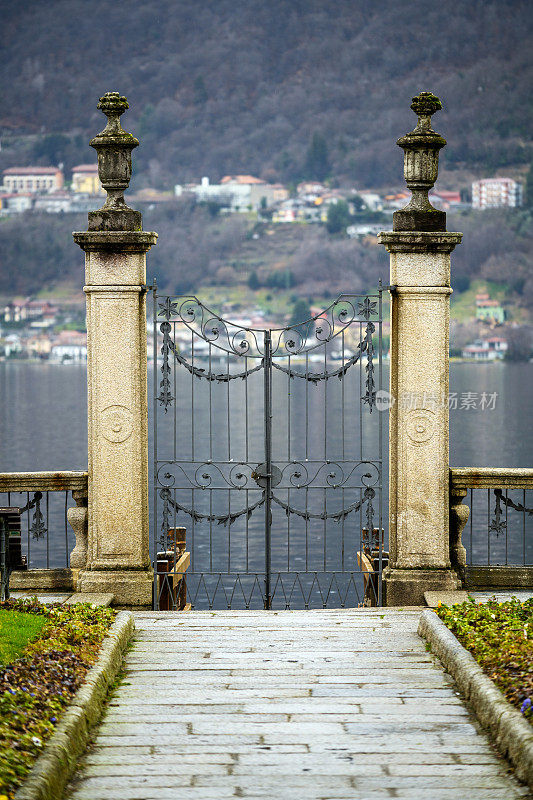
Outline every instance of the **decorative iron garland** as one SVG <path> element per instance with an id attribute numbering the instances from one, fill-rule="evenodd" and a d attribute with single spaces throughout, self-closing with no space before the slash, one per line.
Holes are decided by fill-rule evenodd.
<path id="1" fill-rule="evenodd" d="M 215 381 L 222 383 L 226 383 L 232 380 L 240 379 L 244 380 L 250 375 L 262 369 L 264 362 L 262 358 L 259 364 L 255 367 L 240 373 L 220 373 L 206 372 L 206 370 L 195 367 L 191 364 L 182 356 L 178 353 L 172 341 L 170 341 L 169 346 L 170 350 L 173 354 L 177 362 L 186 368 L 190 374 L 198 378 L 203 378 L 211 382 Z"/>
<path id="2" fill-rule="evenodd" d="M 365 339 L 364 341 L 367 343 L 366 350 L 367 362 L 365 368 L 366 376 L 366 393 L 361 399 L 368 404 L 370 413 L 372 412 L 372 408 L 376 405 L 376 396 L 374 376 L 374 364 L 373 359 L 374 351 L 372 335 L 375 330 L 375 326 L 370 320 L 367 324 Z"/>
<path id="3" fill-rule="evenodd" d="M 160 324 L 160 329 L 163 334 L 163 343 L 161 348 L 161 352 L 163 356 L 163 363 L 161 367 L 161 372 L 163 377 L 160 383 L 160 387 L 161 391 L 157 399 L 164 408 L 166 413 L 169 407 L 172 403 L 174 399 L 170 389 L 170 380 L 169 349 L 171 324 L 167 321 Z"/>
<path id="4" fill-rule="evenodd" d="M 366 488 L 362 499 L 351 505 L 339 512 L 331 513 L 324 512 L 320 514 L 316 514 L 309 512 L 303 512 L 285 503 L 272 495 L 272 501 L 285 510 L 287 516 L 292 513 L 306 520 L 315 519 L 324 520 L 332 519 L 339 522 L 346 518 L 349 514 L 360 509 L 366 500 L 368 503 L 366 515 L 368 520 L 372 521 L 373 517 L 372 499 L 375 497 L 375 491 L 371 488 Z"/>
<path id="5" fill-rule="evenodd" d="M 289 368 L 283 367 L 275 362 L 271 363 L 274 368 L 287 375 L 292 379 L 297 378 L 304 379 L 311 383 L 316 384 L 323 380 L 327 381 L 331 378 L 338 377 L 341 381 L 349 368 L 358 362 L 360 358 L 360 353 L 358 355 L 351 357 L 343 366 L 332 372 L 312 373 L 303 373 L 295 371 Z"/>
<path id="6" fill-rule="evenodd" d="M 239 518 L 246 515 L 248 520 L 256 509 L 264 505 L 265 500 L 264 493 L 259 501 L 239 511 L 225 515 L 218 515 L 202 514 L 179 503 L 171 498 L 171 490 L 163 488 L 160 492 L 160 496 L 163 500 L 163 519 L 161 527 L 162 535 L 159 541 L 162 546 L 166 546 L 166 532 L 170 527 L 169 521 L 170 517 L 170 512 L 169 507 L 171 506 L 177 511 L 181 511 L 191 517 L 195 522 L 208 521 L 217 523 L 217 525 L 230 526 Z"/>
<path id="7" fill-rule="evenodd" d="M 265 501 L 264 491 L 260 500 L 253 504 L 237 512 L 229 513 L 225 515 L 217 515 L 203 514 L 185 506 L 172 499 L 171 489 L 161 489 L 160 496 L 163 500 L 163 519 L 161 527 L 164 536 L 160 541 L 164 544 L 164 538 L 170 526 L 170 505 L 177 511 L 181 511 L 189 516 L 196 522 L 206 521 L 215 522 L 219 525 L 232 525 L 236 520 L 246 515 L 249 519 L 255 510 L 264 505 Z M 310 512 L 304 512 L 297 509 L 272 496 L 272 501 L 285 510 L 287 516 L 292 513 L 306 520 L 317 519 L 323 520 L 332 519 L 337 522 L 341 521 L 354 511 L 358 511 L 366 500 L 367 504 L 366 516 L 368 524 L 372 530 L 373 510 L 372 501 L 375 496 L 374 489 L 367 487 L 361 500 L 356 502 L 339 512 L 315 514 Z"/>
<path id="8" fill-rule="evenodd" d="M 507 527 L 507 523 L 501 520 L 502 513 L 501 502 L 507 507 L 510 507 L 520 512 L 526 513 L 530 516 L 533 516 L 533 509 L 528 508 L 519 503 L 515 503 L 509 498 L 504 497 L 502 489 L 494 489 L 494 493 L 496 500 L 494 512 L 495 518 L 490 522 L 488 530 L 496 533 L 497 538 Z"/>

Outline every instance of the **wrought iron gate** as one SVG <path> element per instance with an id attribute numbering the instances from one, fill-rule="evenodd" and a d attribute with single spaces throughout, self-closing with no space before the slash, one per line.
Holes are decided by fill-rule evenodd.
<path id="1" fill-rule="evenodd" d="M 382 476 L 383 413 L 382 372 L 382 287 L 374 295 L 341 295 L 329 308 L 302 323 L 281 329 L 257 328 L 247 319 L 231 322 L 214 313 L 193 296 L 159 296 L 153 286 L 154 427 L 153 434 L 153 511 L 154 608 L 251 608 L 342 607 L 382 603 L 383 527 Z"/>

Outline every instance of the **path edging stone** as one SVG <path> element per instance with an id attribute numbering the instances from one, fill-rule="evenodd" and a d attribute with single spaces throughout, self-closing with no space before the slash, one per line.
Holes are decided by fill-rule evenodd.
<path id="1" fill-rule="evenodd" d="M 455 680 L 463 695 L 473 708 L 481 724 L 489 730 L 500 752 L 513 763 L 518 777 L 533 789 L 533 728 L 522 716 L 520 712 L 513 708 L 490 678 L 486 676 L 472 655 L 463 647 L 455 636 L 434 611 L 427 609 L 422 612 L 418 627 L 418 635 L 425 639 L 431 646 L 431 652 L 436 655 Z"/>
<path id="2" fill-rule="evenodd" d="M 57 800 L 62 797 L 64 788 L 75 770 L 79 757 L 84 753 L 89 739 L 91 728 L 99 721 L 109 688 L 121 668 L 125 651 L 135 629 L 133 613 L 126 611 L 119 611 L 102 644 L 97 661 L 86 674 L 84 682 L 75 695 L 25 781 L 15 794 L 15 800 Z"/>

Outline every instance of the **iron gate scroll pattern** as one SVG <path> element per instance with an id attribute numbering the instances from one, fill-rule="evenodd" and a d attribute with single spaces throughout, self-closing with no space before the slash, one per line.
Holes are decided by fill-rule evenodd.
<path id="1" fill-rule="evenodd" d="M 294 608 L 358 606 L 371 590 L 375 604 L 381 604 L 382 529 L 382 474 L 383 414 L 376 408 L 382 386 L 382 287 L 373 295 L 342 295 L 322 313 L 302 323 L 281 329 L 261 329 L 223 319 L 192 296 L 159 296 L 153 286 L 154 420 L 153 548 L 154 566 L 154 607 L 176 607 L 178 593 L 196 608 Z M 185 550 L 190 553 L 190 565 L 185 573 L 176 548 L 176 529 L 186 529 Z M 360 554 L 373 548 L 375 574 L 372 579 L 362 573 Z"/>

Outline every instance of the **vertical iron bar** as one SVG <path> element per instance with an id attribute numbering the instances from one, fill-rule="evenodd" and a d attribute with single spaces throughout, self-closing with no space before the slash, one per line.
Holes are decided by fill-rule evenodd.
<path id="1" fill-rule="evenodd" d="M 30 511 L 29 507 L 30 501 L 30 495 L 27 491 L 27 503 L 28 509 L 26 513 L 27 519 L 27 537 L 28 557 L 27 562 L 28 560 L 28 569 L 31 565 L 30 538 L 30 528 L 31 524 L 30 517 Z M 21 541 L 22 539 L 22 531 L 21 533 Z"/>
<path id="2" fill-rule="evenodd" d="M 507 503 L 508 497 L 508 490 L 506 487 L 505 494 L 506 499 L 505 508 L 505 524 L 506 522 L 505 529 L 505 564 L 508 565 L 508 507 Z"/>
<path id="3" fill-rule="evenodd" d="M 157 279 L 154 277 L 152 293 L 153 301 L 153 469 L 154 473 L 153 478 L 153 567 L 154 575 L 153 598 L 153 606 L 154 610 L 158 610 L 159 600 L 158 596 L 157 583 L 158 579 L 157 572 L 157 469 L 157 427 L 158 407 L 157 376 L 158 370 L 157 357 L 158 353 L 157 340 Z"/>
<path id="4" fill-rule="evenodd" d="M 363 419 L 362 415 L 363 409 L 363 404 L 362 400 L 364 380 L 363 375 L 363 359 L 361 347 L 362 347 L 362 323 L 359 321 L 359 351 L 360 355 L 359 362 L 359 427 L 360 452 L 359 456 L 361 461 L 363 460 Z"/>
<path id="5" fill-rule="evenodd" d="M 522 562 L 526 567 L 526 512 L 522 510 Z M 526 490 L 522 488 L 522 505 L 526 508 Z"/>
<path id="6" fill-rule="evenodd" d="M 9 537 L 7 518 L 2 516 L 0 519 L 0 572 L 1 576 L 0 597 L 0 601 L 4 601 L 9 599 L 9 577 L 8 573 L 9 567 L 8 561 L 9 543 L 8 545 Z"/>
<path id="7" fill-rule="evenodd" d="M 323 506 L 324 517 L 323 526 L 323 569 L 325 574 L 327 567 L 327 489 L 324 487 Z M 323 400 L 324 410 L 324 414 L 323 418 L 324 424 L 324 460 L 327 464 L 327 389 L 328 381 L 324 379 L 324 396 Z M 324 374 L 327 374 L 327 341 L 324 345 Z"/>
<path id="8" fill-rule="evenodd" d="M 68 520 L 67 516 L 68 496 L 68 491 L 65 492 L 64 517 L 65 543 L 65 557 L 66 567 L 69 568 L 69 560 L 68 537 Z M 47 533 L 46 531 L 47 543 L 48 541 L 48 491 L 47 493 Z"/>
<path id="9" fill-rule="evenodd" d="M 209 487 L 209 542 L 210 564 L 210 572 L 213 572 L 213 523 L 212 519 L 213 513 L 213 489 Z M 209 463 L 212 464 L 213 454 L 213 432 L 212 399 L 212 382 L 210 379 L 209 384 Z M 212 372 L 212 344 L 209 341 L 208 371 L 210 375 Z"/>
<path id="10" fill-rule="evenodd" d="M 345 449 L 345 376 L 341 381 L 341 426 L 342 448 L 342 452 L 343 470 L 345 467 L 344 463 L 346 458 Z M 343 516 L 341 523 L 341 571 L 344 572 L 345 568 L 345 520 Z M 343 367 L 345 363 L 345 329 L 343 329 L 341 335 L 341 363 Z M 343 480 L 343 487 L 341 491 L 342 501 L 342 508 L 345 508 L 345 499 L 344 478 Z"/>
<path id="11" fill-rule="evenodd" d="M 291 356 L 289 352 L 288 361 L 288 370 L 287 381 L 288 393 L 287 416 L 288 421 L 287 436 L 288 442 L 287 459 L 290 463 L 291 457 L 291 379 L 290 375 L 291 367 Z M 287 515 L 287 572 L 290 572 L 290 538 L 291 534 L 290 525 L 290 520 L 291 516 L 289 511 Z M 287 490 L 287 504 L 290 508 L 290 487 Z"/>
<path id="12" fill-rule="evenodd" d="M 473 517 L 474 513 L 473 500 L 473 491 L 471 487 L 470 492 L 470 513 L 469 517 L 470 529 L 470 544 L 469 557 L 467 554 L 467 560 L 471 565 L 474 563 L 473 558 Z"/>
<path id="13" fill-rule="evenodd" d="M 378 606 L 382 606 L 382 570 L 383 566 L 382 559 L 382 554 L 384 542 L 382 541 L 383 511 L 382 507 L 383 479 L 383 418 L 384 410 L 377 409 L 378 415 L 378 447 L 379 469 L 378 524 L 378 543 L 379 549 L 378 553 L 379 561 L 378 590 Z M 383 386 L 382 361 L 382 290 L 381 279 L 379 279 L 378 298 L 378 308 L 379 312 L 378 323 L 378 388 L 381 393 Z"/>
<path id="14" fill-rule="evenodd" d="M 173 458 L 175 462 L 177 459 L 177 450 L 178 446 L 177 439 L 177 407 L 178 403 L 177 382 L 177 371 L 175 368 L 175 361 L 172 360 L 173 383 L 174 393 L 173 426 L 174 433 L 173 452 Z M 174 352 L 178 352 L 176 348 L 176 322 L 172 321 L 172 333 L 174 349 Z"/>
<path id="15" fill-rule="evenodd" d="M 195 379 L 193 374 L 191 374 L 191 413 L 190 417 L 191 421 L 191 461 L 195 462 Z M 195 519 L 194 515 L 195 507 L 195 491 L 193 487 L 191 490 L 191 501 L 193 513 L 191 521 L 191 542 L 189 548 L 191 555 L 191 562 L 190 567 L 191 573 L 194 572 L 195 566 Z M 195 360 L 194 339 L 194 333 L 191 329 L 191 362 L 194 371 Z"/>
<path id="16" fill-rule="evenodd" d="M 264 607 L 267 610 L 271 608 L 271 522 L 272 458 L 271 448 L 272 444 L 272 388 L 271 384 L 272 374 L 272 359 L 271 336 L 270 330 L 264 330 L 264 355 L 265 363 L 264 386 L 264 423 L 266 476 L 265 497 L 265 594 Z"/>
<path id="17" fill-rule="evenodd" d="M 49 562 L 49 533 L 50 529 L 49 520 L 49 492 L 46 492 L 46 561 L 47 569 L 51 568 L 50 567 Z M 69 566 L 67 560 L 67 568 Z M 66 492 L 67 497 L 69 492 Z"/>
<path id="18" fill-rule="evenodd" d="M 491 557 L 490 548 L 490 516 L 490 487 L 487 491 L 487 544 L 488 548 L 487 561 L 487 565 L 491 565 L 490 555 Z"/>
<path id="19" fill-rule="evenodd" d="M 309 374 L 309 352 L 306 351 L 305 373 L 306 377 L 305 382 L 305 462 L 308 463 L 309 449 L 309 382 L 308 378 Z M 305 522 L 305 553 L 306 573 L 309 569 L 308 560 L 308 549 L 309 527 L 309 521 L 306 515 Z M 309 489 L 306 478 L 305 499 L 305 511 L 308 512 Z"/>
<path id="20" fill-rule="evenodd" d="M 248 358 L 246 355 L 245 360 L 245 442 L 245 461 L 247 465 L 249 461 L 249 414 L 248 391 Z M 248 515 L 245 515 L 246 525 L 245 533 L 246 543 L 246 571 L 248 574 L 249 568 L 249 519 Z M 249 507 L 249 489 L 246 487 L 246 507 Z"/>
<path id="21" fill-rule="evenodd" d="M 228 352 L 227 357 L 227 378 L 228 376 L 227 385 L 227 442 L 228 462 L 231 463 L 231 433 L 230 426 L 231 428 L 230 409 L 230 382 L 229 378 L 230 372 L 230 356 Z M 228 566 L 227 570 L 229 575 L 231 568 L 231 521 L 228 524 Z M 231 489 L 228 487 L 228 513 L 231 514 Z"/>

